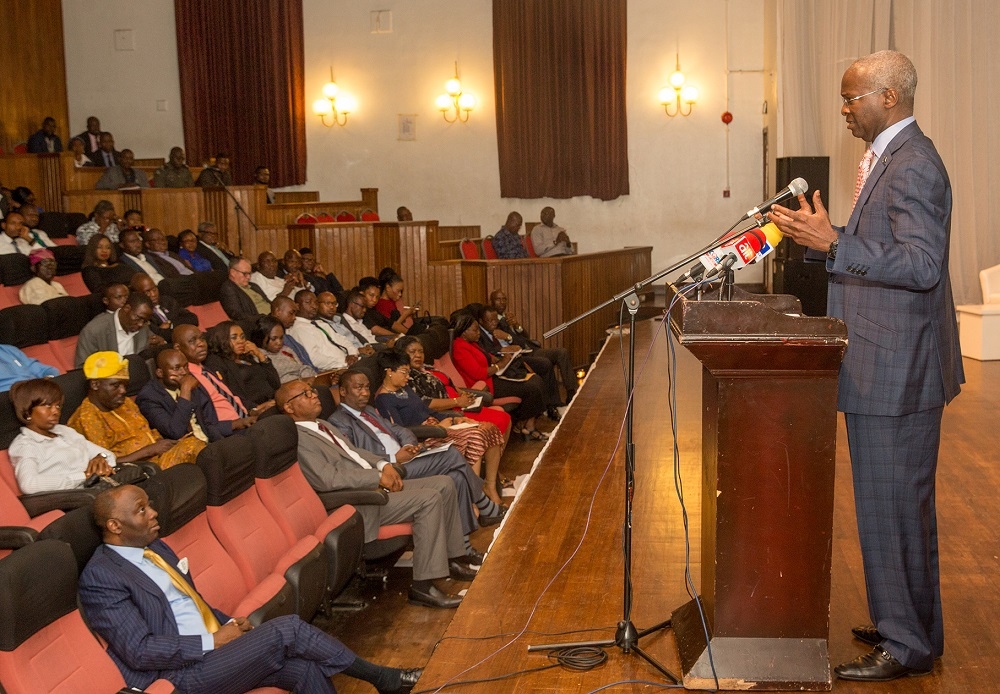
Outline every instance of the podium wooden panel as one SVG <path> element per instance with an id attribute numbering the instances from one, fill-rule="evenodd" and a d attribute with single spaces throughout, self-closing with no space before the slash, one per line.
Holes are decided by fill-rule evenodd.
<path id="1" fill-rule="evenodd" d="M 149 228 L 159 228 L 166 234 L 175 235 L 187 228 L 197 232 L 198 224 L 204 219 L 203 193 L 201 188 L 168 188 L 162 189 L 149 188 L 140 190 L 141 207 L 144 224 Z"/>
<path id="2" fill-rule="evenodd" d="M 847 341 L 846 327 L 840 320 L 789 315 L 802 312 L 797 299 L 782 295 L 752 295 L 736 289 L 733 301 L 679 299 L 671 313 L 671 330 L 703 364 L 702 603 L 710 637 L 713 673 L 698 607 L 692 600 L 674 612 L 672 620 L 680 654 L 685 688 L 714 689 L 717 675 L 721 689 L 794 690 L 827 690 L 831 688 L 828 642 L 836 428 L 837 377 Z"/>

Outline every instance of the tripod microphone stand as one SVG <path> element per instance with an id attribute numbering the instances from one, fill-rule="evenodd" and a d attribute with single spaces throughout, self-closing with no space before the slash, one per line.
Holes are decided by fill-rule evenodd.
<path id="1" fill-rule="evenodd" d="M 235 207 L 237 223 L 237 241 L 239 258 L 243 256 L 242 239 L 242 218 L 245 218 L 258 233 L 259 229 L 255 222 L 248 214 L 242 206 L 239 200 L 226 185 L 216 171 L 212 171 L 219 185 L 226 193 L 233 202 Z"/>

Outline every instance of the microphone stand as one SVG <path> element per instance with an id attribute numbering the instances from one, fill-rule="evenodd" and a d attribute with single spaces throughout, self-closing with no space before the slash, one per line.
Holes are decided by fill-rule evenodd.
<path id="1" fill-rule="evenodd" d="M 724 245 L 729 241 L 729 231 L 719 240 L 713 241 L 710 246 L 658 272 L 596 306 L 544 333 L 543 338 L 548 339 L 587 317 L 623 300 L 629 313 L 628 365 L 626 377 L 626 391 L 628 396 L 625 415 L 625 506 L 622 526 L 624 563 L 623 570 L 623 613 L 613 639 L 532 645 L 527 648 L 529 652 L 578 647 L 602 647 L 617 646 L 626 654 L 635 653 L 666 677 L 673 684 L 681 684 L 682 680 L 640 647 L 639 642 L 644 637 L 672 626 L 670 618 L 644 630 L 637 629 L 631 619 L 633 591 L 631 576 L 632 552 L 632 519 L 635 476 L 634 409 L 633 400 L 636 339 L 636 317 L 640 303 L 638 293 L 651 284 L 696 260 L 704 253 Z M 731 262 L 727 259 L 719 278 L 724 280 L 720 292 L 729 286 L 727 299 L 731 299 L 733 274 L 731 266 L 735 259 L 734 255 Z"/>
<path id="2" fill-rule="evenodd" d="M 237 233 L 238 251 L 239 257 L 243 258 L 242 237 L 242 224 L 241 215 L 248 221 L 255 231 L 260 231 L 254 220 L 249 216 L 240 203 L 239 199 L 234 195 L 226 185 L 217 171 L 213 170 L 213 173 L 219 185 L 232 200 L 235 208 L 237 221 Z"/>

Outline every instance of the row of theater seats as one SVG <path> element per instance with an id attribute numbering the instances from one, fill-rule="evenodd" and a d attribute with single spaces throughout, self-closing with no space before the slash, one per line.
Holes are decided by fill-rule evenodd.
<path id="1" fill-rule="evenodd" d="M 379 215 L 374 211 L 370 207 L 360 211 L 360 217 L 348 211 L 343 210 L 334 215 L 328 212 L 320 212 L 315 214 L 309 213 L 304 213 L 298 216 L 295 221 L 296 224 L 309 224 L 343 222 L 351 222 L 359 220 L 369 222 L 380 221 Z"/>
<path id="2" fill-rule="evenodd" d="M 475 239 L 465 238 L 460 243 L 460 251 L 463 259 L 470 260 L 479 260 L 484 259 L 491 260 L 500 259 L 492 243 L 493 238 L 492 234 L 480 239 Z M 529 232 L 521 238 L 529 257 L 534 258 L 538 257 L 535 251 L 531 239 Z"/>
<path id="3" fill-rule="evenodd" d="M 365 546 L 362 518 L 351 503 L 385 503 L 379 492 L 317 494 L 309 485 L 297 463 L 297 427 L 288 416 L 278 415 L 261 419 L 246 436 L 235 436 L 208 445 L 199 456 L 197 465 L 181 464 L 151 477 L 143 485 L 159 515 L 160 536 L 178 556 L 188 559 L 193 580 L 209 604 L 231 615 L 247 616 L 254 625 L 279 615 L 296 614 L 308 621 L 343 590 L 364 559 L 399 553 L 410 542 L 411 524 L 384 525 L 377 540 Z M 113 691 L 122 686 L 120 674 L 85 627 L 76 608 L 76 578 L 101 542 L 89 504 L 50 519 L 32 541 L 0 561 L 0 685 L 9 694 L 48 692 Z M 157 685 L 147 691 L 171 691 Z"/>
<path id="4" fill-rule="evenodd" d="M 85 325 L 105 308 L 100 296 L 86 293 L 81 296 L 72 295 L 49 300 L 40 305 L 13 305 L 0 308 L 0 343 L 12 345 L 21 349 L 29 356 L 66 372 L 74 368 L 74 358 L 78 335 Z M 161 293 L 171 295 L 196 315 L 203 331 L 228 318 L 217 299 L 219 287 L 226 278 L 225 271 L 214 271 L 164 280 L 159 285 Z M 58 278 L 62 282 L 72 277 L 74 279 L 64 284 L 69 292 L 72 285 L 77 293 L 76 281 L 79 273 Z M 2 287 L 3 293 L 16 287 Z"/>

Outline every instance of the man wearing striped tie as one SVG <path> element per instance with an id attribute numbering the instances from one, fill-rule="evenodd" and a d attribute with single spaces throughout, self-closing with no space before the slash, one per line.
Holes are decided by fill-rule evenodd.
<path id="1" fill-rule="evenodd" d="M 948 264 L 952 195 L 947 172 L 931 140 L 922 133 L 913 116 L 917 73 L 910 59 L 896 51 L 881 51 L 857 60 L 846 71 L 841 82 L 842 113 L 852 134 L 868 145 L 859 170 L 853 209 L 845 227 L 833 227 L 816 190 L 811 206 L 801 194 L 799 212 L 775 205 L 771 217 L 780 230 L 802 245 L 826 253 L 829 276 L 828 314 L 847 323 L 849 343 L 840 371 L 838 408 L 845 413 L 854 482 L 855 501 L 871 622 L 851 630 L 858 640 L 874 648 L 869 652 L 834 669 L 840 679 L 882 681 L 929 673 L 944 650 L 935 507 L 935 480 L 943 407 L 957 395 L 964 380 Z"/>
<path id="2" fill-rule="evenodd" d="M 230 617 L 208 605 L 194 586 L 186 558 L 179 558 L 158 536 L 157 513 L 143 490 L 129 484 L 100 493 L 94 501 L 94 517 L 105 542 L 98 548 L 80 576 L 79 596 L 88 624 L 108 642 L 108 652 L 129 686 L 140 690 L 163 678 L 189 694 L 234 694 L 266 686 L 312 694 L 336 692 L 329 677 L 339 672 L 372 683 L 379 692 L 408 692 L 419 677 L 421 670 L 402 670 L 379 666 L 358 658 L 339 641 L 293 615 L 277 617 L 254 628 L 244 616 Z"/>

